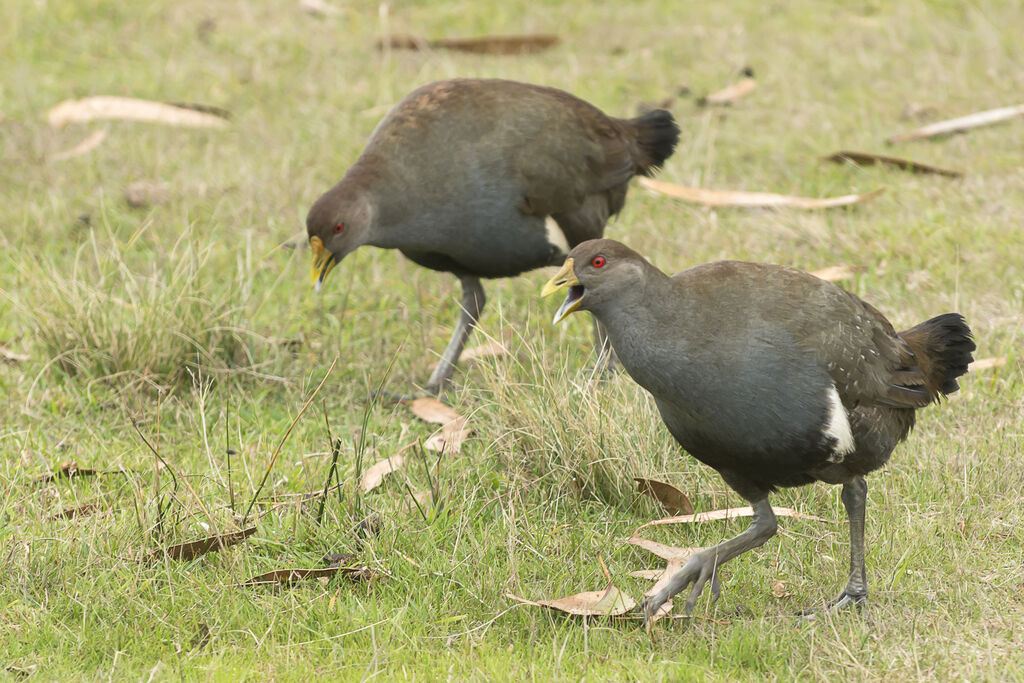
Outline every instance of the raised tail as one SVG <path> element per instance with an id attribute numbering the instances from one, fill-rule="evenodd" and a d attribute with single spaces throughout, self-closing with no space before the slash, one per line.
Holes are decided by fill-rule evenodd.
<path id="1" fill-rule="evenodd" d="M 680 130 L 672 114 L 665 110 L 657 109 L 627 121 L 635 129 L 636 140 L 641 156 L 637 161 L 637 173 L 647 176 L 653 175 L 673 153 L 680 136 Z"/>
<path id="2" fill-rule="evenodd" d="M 966 373 L 973 359 L 972 353 L 976 348 L 971 331 L 963 317 L 957 313 L 948 313 L 928 320 L 898 334 L 912 350 L 916 367 L 901 368 L 894 376 L 894 383 L 922 394 L 922 404 L 935 401 L 959 389 L 958 378 Z"/>

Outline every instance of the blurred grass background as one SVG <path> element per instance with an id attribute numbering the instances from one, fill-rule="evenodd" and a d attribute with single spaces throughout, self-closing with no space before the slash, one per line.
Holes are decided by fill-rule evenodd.
<path id="1" fill-rule="evenodd" d="M 354 678 L 879 679 L 1019 678 L 1024 591 L 1020 448 L 1024 407 L 1019 355 L 1024 305 L 1024 122 L 1017 120 L 955 136 L 885 148 L 884 137 L 930 122 L 1018 102 L 1024 81 L 1020 2 L 724 3 L 337 2 L 335 14 L 315 16 L 294 2 L 0 2 L 0 343 L 29 360 L 0 364 L 0 670 L 53 678 Z M 670 97 L 683 137 L 660 179 L 703 187 L 826 196 L 888 188 L 881 198 L 830 212 L 709 210 L 631 189 L 625 210 L 607 230 L 670 271 L 719 257 L 771 261 L 812 269 L 839 264 L 866 266 L 847 286 L 886 313 L 898 328 L 953 309 L 966 315 L 979 341 L 978 357 L 1009 356 L 1008 365 L 969 376 L 949 403 L 920 412 L 918 429 L 869 484 L 868 540 L 871 605 L 865 613 L 799 626 L 793 612 L 834 595 L 845 579 L 846 525 L 783 520 L 780 536 L 725 568 L 721 601 L 699 603 L 697 619 L 660 624 L 654 641 L 632 624 L 586 623 L 515 605 L 504 594 L 546 598 L 603 587 L 598 552 L 622 588 L 638 598 L 648 586 L 627 573 L 659 562 L 620 540 L 660 511 L 632 493 L 632 476 L 656 476 L 684 488 L 700 510 L 740 503 L 715 474 L 679 451 L 644 393 L 623 375 L 595 381 L 586 321 L 550 326 L 554 303 L 536 299 L 545 272 L 486 284 L 490 302 L 475 340 L 503 339 L 512 354 L 464 365 L 450 400 L 477 430 L 460 455 L 414 462 L 374 494 L 333 499 L 321 527 L 297 504 L 266 515 L 248 543 L 195 561 L 147 566 L 136 559 L 158 547 L 234 527 L 293 417 L 337 355 L 338 366 L 283 448 L 263 497 L 322 487 L 330 460 L 323 411 L 343 445 L 341 469 L 348 485 L 364 465 L 432 432 L 402 407 L 366 405 L 365 396 L 381 381 L 399 390 L 424 381 L 457 316 L 457 283 L 385 251 L 363 249 L 348 257 L 319 296 L 308 287 L 303 219 L 312 200 L 341 177 L 387 109 L 419 84 L 455 76 L 503 77 L 561 87 L 620 117 Z M 110 95 L 215 105 L 233 112 L 227 129 L 197 130 L 124 122 L 95 122 L 51 130 L 45 113 L 62 99 Z M 390 32 L 442 37 L 531 32 L 558 33 L 562 44 L 535 55 L 488 56 L 376 49 L 377 38 Z M 240 589 L 232 585 L 277 566 L 313 566 L 323 553 L 348 550 L 388 576 L 372 588 L 337 580 L 284 590 Z M 967 172 L 961 180 L 821 162 L 838 148 L 886 152 Z M 783 492 L 772 501 L 843 522 L 838 489 L 818 486 Z M 695 97 L 731 83 L 745 65 L 755 69 L 758 90 L 729 108 L 699 108 Z M 680 546 L 711 544 L 743 528 L 736 522 L 654 531 L 651 537 Z M 42 485 L 32 480 L 65 460 L 125 474 Z M 168 202 L 134 209 L 123 199 L 124 186 L 140 180 L 167 184 Z M 131 426 L 134 420 L 202 501 L 162 472 Z M 401 503 L 401 494 L 434 482 L 439 493 L 425 518 Z M 95 130 L 108 131 L 102 145 L 86 155 L 55 160 Z M 360 543 L 350 529 L 369 513 L 381 519 L 380 534 Z M 104 513 L 67 521 L 51 516 L 85 502 L 99 502 Z"/>

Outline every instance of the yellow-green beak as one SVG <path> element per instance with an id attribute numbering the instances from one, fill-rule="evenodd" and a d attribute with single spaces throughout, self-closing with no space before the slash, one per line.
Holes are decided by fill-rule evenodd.
<path id="1" fill-rule="evenodd" d="M 311 272 L 311 281 L 314 283 L 316 291 L 320 291 L 323 282 L 329 273 L 337 263 L 337 260 L 333 254 L 325 248 L 321 239 L 316 236 L 310 237 L 310 243 L 312 255 Z"/>
<path id="2" fill-rule="evenodd" d="M 582 287 L 578 287 L 580 283 L 574 274 L 574 262 L 572 258 L 567 258 L 560 270 L 544 286 L 541 293 L 542 298 L 550 295 L 564 288 L 570 288 L 566 299 L 556 313 L 552 322 L 558 323 L 581 306 L 583 296 Z"/>

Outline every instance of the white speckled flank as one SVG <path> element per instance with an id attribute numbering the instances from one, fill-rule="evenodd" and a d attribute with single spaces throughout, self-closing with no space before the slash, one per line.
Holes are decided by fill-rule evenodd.
<path id="1" fill-rule="evenodd" d="M 841 401 L 836 387 L 833 383 L 828 390 L 829 408 L 828 418 L 823 431 L 825 435 L 835 439 L 835 445 L 833 449 L 833 455 L 829 457 L 829 461 L 837 463 L 842 462 L 845 456 L 854 450 L 855 444 L 846 410 Z"/>
<path id="2" fill-rule="evenodd" d="M 563 254 L 567 255 L 571 250 L 565 235 L 559 225 L 552 217 L 548 216 L 545 220 L 546 234 L 547 241 L 552 245 L 559 249 Z"/>

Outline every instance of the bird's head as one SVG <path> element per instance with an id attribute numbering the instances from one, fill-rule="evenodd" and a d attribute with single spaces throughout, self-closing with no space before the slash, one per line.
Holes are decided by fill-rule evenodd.
<path id="1" fill-rule="evenodd" d="M 568 287 L 567 297 L 555 315 L 554 322 L 558 323 L 571 313 L 580 310 L 589 310 L 596 313 L 604 303 L 615 300 L 628 293 L 635 293 L 642 287 L 646 267 L 651 267 L 641 255 L 617 241 L 606 239 L 596 239 L 583 242 L 574 248 L 559 271 L 543 287 L 540 296 L 544 297 Z"/>
<path id="2" fill-rule="evenodd" d="M 363 193 L 349 191 L 341 183 L 320 197 L 312 206 L 305 220 L 312 254 L 311 277 L 318 292 L 329 273 L 344 257 L 366 242 L 374 220 L 374 210 L 369 198 Z"/>

